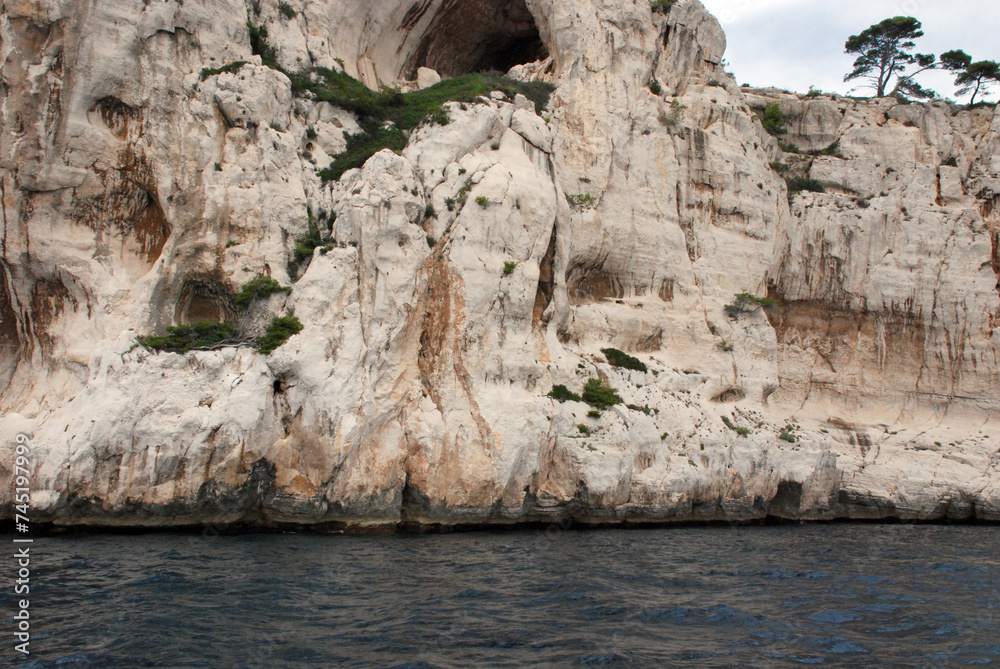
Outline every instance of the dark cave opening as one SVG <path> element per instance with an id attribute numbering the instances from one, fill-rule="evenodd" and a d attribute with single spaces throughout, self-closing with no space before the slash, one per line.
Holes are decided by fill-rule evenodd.
<path id="1" fill-rule="evenodd" d="M 412 79 L 419 67 L 431 67 L 444 77 L 452 77 L 472 72 L 493 71 L 506 72 L 516 65 L 530 63 L 548 57 L 548 51 L 532 15 L 523 0 L 475 0 L 471 2 L 447 2 L 431 23 L 417 49 L 404 68 L 404 72 Z"/>

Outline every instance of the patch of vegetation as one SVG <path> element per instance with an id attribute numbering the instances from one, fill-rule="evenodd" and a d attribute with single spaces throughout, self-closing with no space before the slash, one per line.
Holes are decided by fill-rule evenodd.
<path id="1" fill-rule="evenodd" d="M 476 196 L 476 202 L 480 207 L 484 208 L 488 208 L 490 204 L 489 198 L 485 196 Z"/>
<path id="2" fill-rule="evenodd" d="M 228 240 L 225 245 L 226 250 L 227 249 L 238 245 L 238 242 L 234 240 Z"/>
<path id="3" fill-rule="evenodd" d="M 651 79 L 648 85 L 649 90 L 656 96 L 661 96 L 663 91 L 661 86 L 659 82 L 655 79 Z"/>
<path id="4" fill-rule="evenodd" d="M 734 345 L 729 343 L 725 339 L 717 345 L 720 350 L 724 352 L 732 352 L 734 349 Z"/>
<path id="5" fill-rule="evenodd" d="M 797 443 L 798 439 L 795 435 L 788 431 L 782 431 L 779 436 L 779 440 L 780 439 L 789 443 Z"/>
<path id="6" fill-rule="evenodd" d="M 244 310 L 255 301 L 267 298 L 271 295 L 280 292 L 290 293 L 293 288 L 283 286 L 276 280 L 268 276 L 262 276 L 249 281 L 234 298 L 234 303 L 238 310 Z"/>
<path id="7" fill-rule="evenodd" d="M 592 208 L 595 204 L 595 199 L 592 194 L 586 193 L 588 194 L 566 194 L 567 203 L 573 208 L 578 209 L 587 209 Z"/>
<path id="8" fill-rule="evenodd" d="M 512 261 L 505 261 L 503 271 L 504 275 L 509 275 L 513 273 L 517 266 L 517 263 Z"/>
<path id="9" fill-rule="evenodd" d="M 579 402 L 581 399 L 580 395 L 569 391 L 565 385 L 558 384 L 553 386 L 552 390 L 547 395 L 547 396 L 560 402 L 571 401 Z"/>
<path id="10" fill-rule="evenodd" d="M 443 126 L 451 123 L 451 119 L 446 108 L 443 107 L 432 114 L 427 118 L 427 122 Z"/>
<path id="11" fill-rule="evenodd" d="M 825 148 L 817 151 L 809 152 L 813 155 L 833 156 L 836 157 L 843 158 L 843 156 L 840 152 L 840 138 L 839 138 Z"/>
<path id="12" fill-rule="evenodd" d="M 958 167 L 957 157 L 951 156 L 945 160 L 942 164 L 944 166 Z"/>
<path id="13" fill-rule="evenodd" d="M 802 153 L 801 149 L 797 145 L 793 143 L 787 142 L 779 142 L 779 147 L 783 152 L 788 153 L 794 153 L 798 154 Z"/>
<path id="14" fill-rule="evenodd" d="M 643 372 L 648 372 L 647 366 L 638 359 L 614 348 L 605 348 L 600 350 L 606 357 L 609 363 L 613 366 Z"/>
<path id="15" fill-rule="evenodd" d="M 285 70 L 277 63 L 275 49 L 269 45 L 267 27 L 254 25 L 248 21 L 252 53 L 260 56 L 264 65 L 284 73 L 290 79 L 294 94 L 310 93 L 314 98 L 344 109 L 357 115 L 362 132 L 347 137 L 347 149 L 319 174 L 324 181 L 339 179 L 346 170 L 361 166 L 378 151 L 388 149 L 399 152 L 406 146 L 409 132 L 424 122 L 447 124 L 451 120 L 443 106 L 448 102 L 471 103 L 495 90 L 501 91 L 510 98 L 522 94 L 534 103 L 538 114 L 547 104 L 555 86 L 545 82 L 522 82 L 511 79 L 498 72 L 473 73 L 448 79 L 428 88 L 404 94 L 390 87 L 375 92 L 345 73 L 319 67 L 296 73 Z"/>
<path id="16" fill-rule="evenodd" d="M 790 169 L 788 165 L 782 162 L 771 162 L 770 166 L 772 170 L 779 174 L 782 174 L 786 172 Z"/>
<path id="17" fill-rule="evenodd" d="M 345 73 L 323 68 L 314 68 L 307 74 L 284 73 L 291 79 L 295 93 L 310 92 L 316 98 L 347 110 L 357 115 L 362 132 L 348 137 L 348 145 L 344 153 L 338 155 L 327 169 L 320 171 L 321 179 L 338 180 L 346 170 L 362 166 L 371 156 L 384 148 L 399 152 L 407 145 L 409 132 L 425 122 L 448 125 L 452 121 L 444 105 L 448 102 L 471 103 L 495 90 L 499 90 L 512 97 L 520 93 L 534 102 L 538 112 L 546 106 L 554 86 L 543 82 L 517 82 L 498 73 L 473 73 L 445 80 L 429 88 L 404 94 L 397 89 L 385 88 L 380 91 L 373 91 Z"/>
<path id="18" fill-rule="evenodd" d="M 599 410 L 593 409 L 588 411 L 587 416 L 588 418 L 599 419 L 602 415 L 602 414 Z"/>
<path id="19" fill-rule="evenodd" d="M 425 218 L 435 218 L 437 215 L 435 208 L 430 204 L 425 207 Z"/>
<path id="20" fill-rule="evenodd" d="M 202 68 L 200 76 L 200 80 L 203 81 L 212 76 L 224 73 L 234 73 L 240 70 L 246 63 L 246 61 L 237 61 L 218 68 Z"/>
<path id="21" fill-rule="evenodd" d="M 282 71 L 277 62 L 275 49 L 268 44 L 268 32 L 266 26 L 256 26 L 248 20 L 247 25 L 252 53 L 261 57 L 262 64 L 273 69 Z"/>
<path id="22" fill-rule="evenodd" d="M 651 8 L 654 13 L 660 13 L 665 15 L 669 13 L 674 3 L 674 0 L 651 0 L 650 4 Z"/>
<path id="23" fill-rule="evenodd" d="M 747 311 L 756 306 L 769 310 L 775 309 L 779 304 L 776 300 L 766 297 L 758 297 L 750 293 L 745 292 L 734 295 L 734 303 L 723 306 L 725 311 L 729 317 L 734 318 L 742 312 Z"/>
<path id="24" fill-rule="evenodd" d="M 785 116 L 778 103 L 773 103 L 767 106 L 761 118 L 762 125 L 767 132 L 773 136 L 783 135 L 787 133 L 787 129 L 784 125 L 785 121 Z"/>
<path id="25" fill-rule="evenodd" d="M 790 203 L 796 193 L 804 191 L 825 193 L 825 187 L 818 180 L 806 177 L 795 177 L 786 179 L 788 190 L 788 196 Z"/>
<path id="26" fill-rule="evenodd" d="M 590 428 L 586 425 L 582 424 L 577 424 L 577 428 L 580 433 L 586 436 L 590 436 L 591 432 Z"/>
<path id="27" fill-rule="evenodd" d="M 300 263 L 307 259 L 312 257 L 315 249 L 324 245 L 324 241 L 318 228 L 310 221 L 309 229 L 307 233 L 296 238 L 296 245 L 294 251 L 295 264 Z"/>
<path id="28" fill-rule="evenodd" d="M 395 126 L 386 127 L 368 122 L 360 122 L 363 132 L 346 136 L 346 146 L 345 151 L 337 155 L 327 168 L 319 171 L 318 175 L 324 181 L 337 180 L 348 170 L 362 167 L 368 159 L 383 149 L 389 149 L 395 152 L 400 152 L 407 146 L 407 136 Z"/>
<path id="29" fill-rule="evenodd" d="M 240 343 L 236 336 L 236 327 L 233 323 L 225 322 L 200 321 L 190 325 L 172 326 L 166 326 L 166 335 L 162 336 L 150 335 L 138 337 L 139 342 L 147 348 L 162 351 L 183 353 L 193 350 L 207 350 L 227 345 L 232 345 Z"/>
<path id="30" fill-rule="evenodd" d="M 426 239 L 428 247 L 432 248 L 436 245 L 437 241 L 433 236 L 429 235 L 427 235 Z"/>
<path id="31" fill-rule="evenodd" d="M 303 326 L 297 317 L 293 315 L 289 315 L 274 318 L 267 328 L 264 334 L 256 340 L 259 347 L 259 352 L 265 355 L 268 355 L 281 346 L 292 336 L 302 331 Z"/>
<path id="32" fill-rule="evenodd" d="M 469 192 L 470 192 L 473 186 L 471 178 L 468 178 L 456 194 L 453 202 L 457 203 L 464 206 L 467 200 Z M 452 211 L 452 205 L 449 203 L 449 211 Z M 449 202 L 446 199 L 446 205 Z"/>
<path id="33" fill-rule="evenodd" d="M 292 6 L 287 3 L 283 2 L 278 2 L 278 10 L 286 19 L 290 19 L 294 18 L 297 14 L 296 10 Z"/>
<path id="34" fill-rule="evenodd" d="M 647 416 L 652 414 L 652 409 L 647 405 L 640 406 L 632 404 L 627 404 L 627 408 L 631 410 L 641 412 L 647 415 Z"/>
<path id="35" fill-rule="evenodd" d="M 740 436 L 746 438 L 751 432 L 749 428 L 736 426 L 728 416 L 721 416 L 722 420 L 726 427 L 735 432 Z"/>
<path id="36" fill-rule="evenodd" d="M 582 395 L 583 401 L 598 409 L 604 409 L 608 407 L 622 403 L 622 400 L 614 388 L 606 386 L 599 378 L 592 378 L 588 380 Z"/>

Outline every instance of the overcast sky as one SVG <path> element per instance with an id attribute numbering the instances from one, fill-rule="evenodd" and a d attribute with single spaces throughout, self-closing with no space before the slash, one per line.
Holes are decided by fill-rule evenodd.
<path id="1" fill-rule="evenodd" d="M 829 92 L 846 93 L 859 82 L 843 83 L 843 75 L 850 71 L 854 58 L 844 53 L 844 44 L 849 37 L 886 18 L 902 15 L 915 17 L 922 22 L 925 36 L 916 40 L 916 52 L 940 54 L 951 49 L 964 49 L 974 60 L 1000 60 L 1000 41 L 996 38 L 1000 23 L 1000 0 L 702 0 L 703 4 L 719 19 L 726 33 L 728 43 L 726 58 L 738 82 L 759 86 L 772 86 L 805 93 L 811 85 Z M 946 72 L 926 72 L 916 79 L 945 97 L 954 97 L 953 75 Z M 870 95 L 870 91 L 859 91 L 858 95 Z M 958 101 L 968 102 L 968 95 Z"/>

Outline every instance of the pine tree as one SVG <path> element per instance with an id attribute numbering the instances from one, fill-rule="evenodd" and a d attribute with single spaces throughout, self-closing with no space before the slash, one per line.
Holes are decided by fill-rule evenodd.
<path id="1" fill-rule="evenodd" d="M 933 69 L 937 66 L 934 54 L 914 54 L 910 52 L 916 47 L 913 40 L 924 35 L 921 22 L 912 17 L 897 16 L 871 26 L 860 34 L 852 36 L 845 43 L 845 52 L 857 55 L 853 71 L 845 76 L 845 82 L 859 79 L 869 82 L 859 87 L 875 89 L 877 97 L 884 97 L 887 89 L 895 76 L 897 81 L 893 92 L 902 92 L 918 97 L 934 97 L 934 92 L 923 88 L 913 80 L 914 76 L 928 69 Z M 914 63 L 921 69 L 906 75 L 906 69 Z"/>

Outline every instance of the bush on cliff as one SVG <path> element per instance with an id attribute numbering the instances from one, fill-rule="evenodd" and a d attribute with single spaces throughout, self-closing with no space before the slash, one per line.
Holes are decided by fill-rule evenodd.
<path id="1" fill-rule="evenodd" d="M 600 350 L 606 357 L 609 363 L 613 366 L 637 371 L 648 372 L 647 366 L 638 359 L 614 348 L 605 348 Z"/>
<path id="2" fill-rule="evenodd" d="M 590 378 L 586 385 L 582 397 L 583 401 L 598 409 L 603 409 L 614 405 L 621 404 L 622 400 L 615 389 L 605 385 L 603 381 L 597 378 Z"/>
<path id="3" fill-rule="evenodd" d="M 268 355 L 281 346 L 292 336 L 302 331 L 303 326 L 299 319 L 293 315 L 286 315 L 288 316 L 277 317 L 269 324 L 265 333 L 256 340 L 261 354 Z"/>
<path id="4" fill-rule="evenodd" d="M 139 336 L 138 340 L 144 346 L 150 349 L 161 351 L 183 353 L 193 350 L 208 350 L 241 343 L 240 339 L 236 336 L 236 327 L 233 323 L 225 322 L 200 321 L 193 324 L 176 326 L 167 326 L 165 335 L 161 336 L 153 335 Z"/>
<path id="5" fill-rule="evenodd" d="M 565 385 L 557 384 L 550 391 L 547 396 L 560 402 L 571 401 L 581 401 L 581 397 L 577 394 L 570 391 L 568 389 Z"/>
<path id="6" fill-rule="evenodd" d="M 264 299 L 275 293 L 282 292 L 289 293 L 293 289 L 284 286 L 269 276 L 263 276 L 254 279 L 247 283 L 237 295 L 234 299 L 234 303 L 237 309 L 244 310 L 254 301 Z"/>

